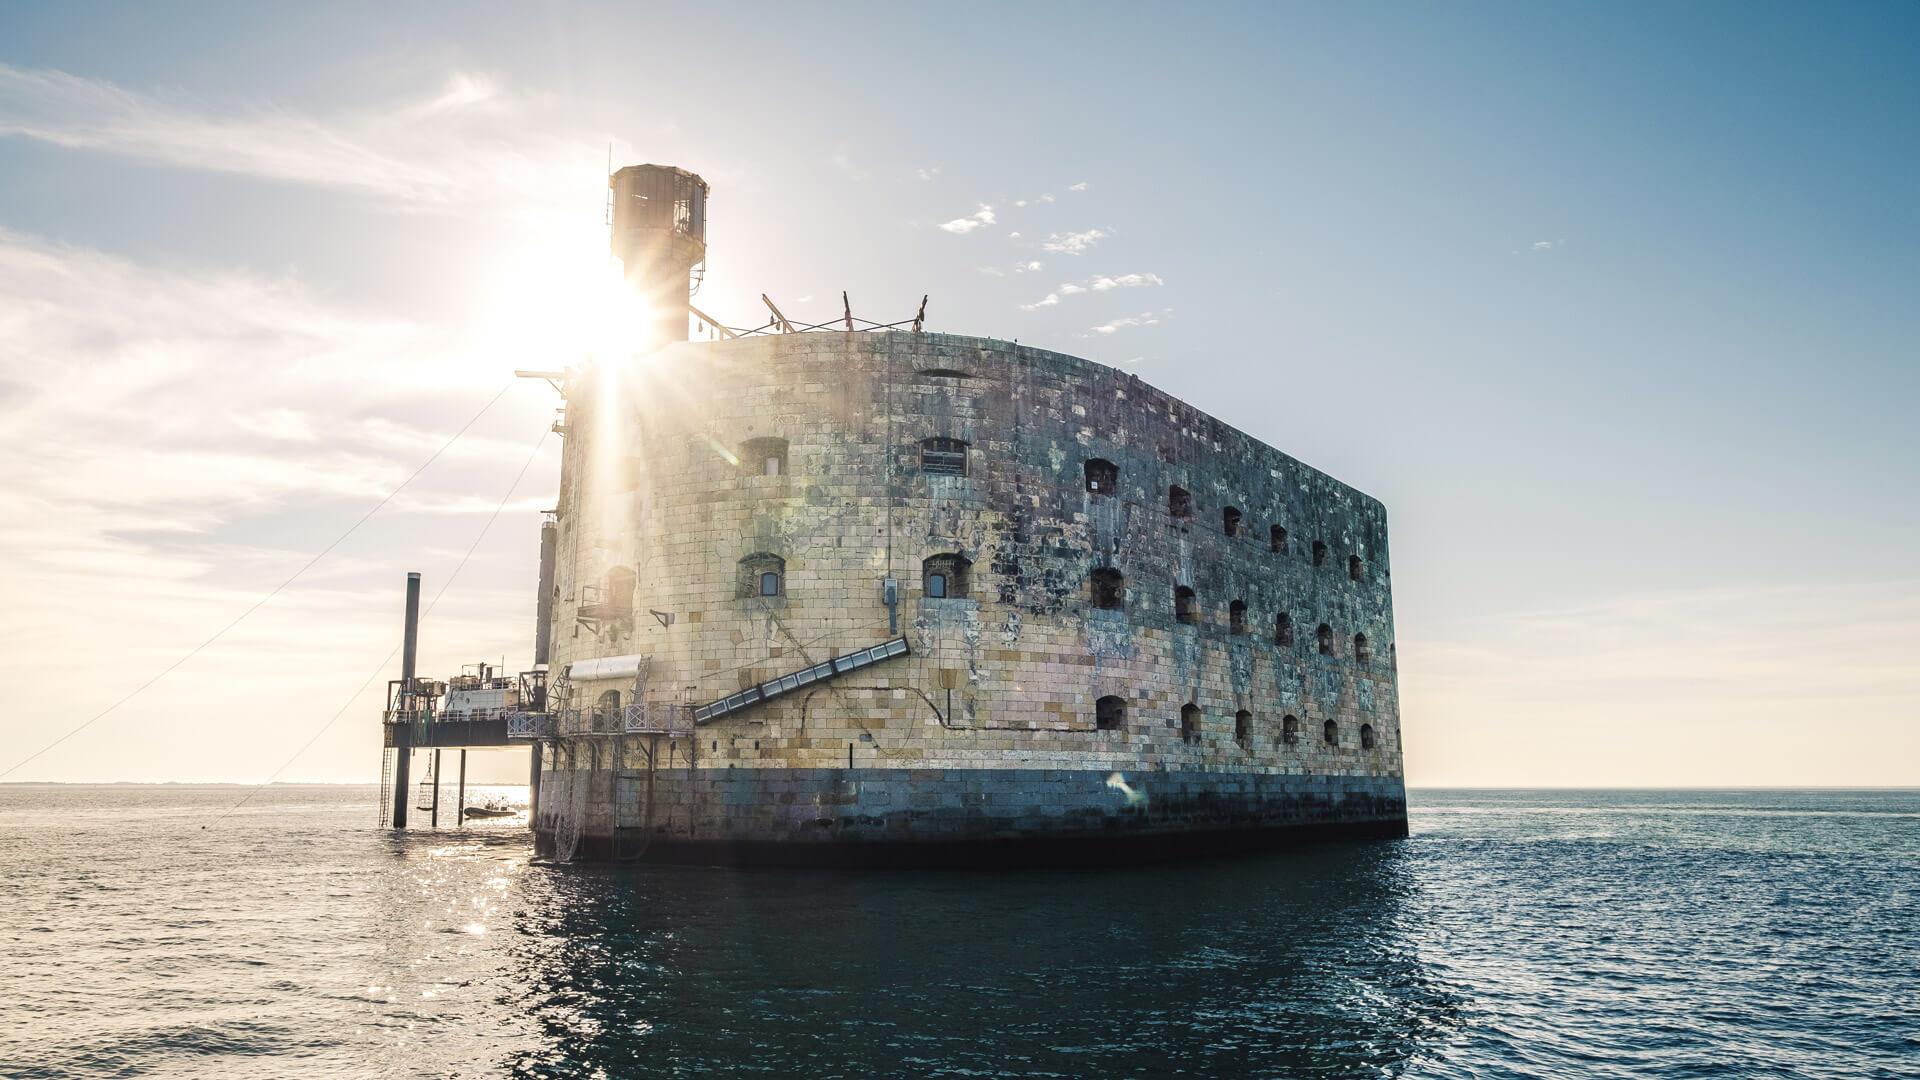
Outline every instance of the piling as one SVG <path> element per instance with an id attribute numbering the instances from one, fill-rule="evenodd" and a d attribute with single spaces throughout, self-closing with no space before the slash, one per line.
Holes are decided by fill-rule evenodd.
<path id="1" fill-rule="evenodd" d="M 407 578 L 403 643 L 401 691 L 396 697 L 396 710 L 403 722 L 395 726 L 396 773 L 393 790 L 392 823 L 396 830 L 406 828 L 411 791 L 409 782 L 412 727 L 411 709 L 415 674 L 421 576 L 418 572 L 409 572 Z"/>

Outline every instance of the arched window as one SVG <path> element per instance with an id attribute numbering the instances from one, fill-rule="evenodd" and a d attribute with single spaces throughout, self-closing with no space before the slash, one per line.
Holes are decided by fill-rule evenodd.
<path id="1" fill-rule="evenodd" d="M 1285 646 L 1292 646 L 1295 642 L 1295 630 L 1289 613 L 1283 612 L 1276 615 L 1274 640 L 1276 645 Z"/>
<path id="2" fill-rule="evenodd" d="M 1236 599 L 1230 603 L 1230 633 L 1234 635 L 1243 635 L 1247 633 L 1246 617 L 1247 605 L 1243 600 Z"/>
<path id="3" fill-rule="evenodd" d="M 965 476 L 968 471 L 968 443 L 962 440 L 943 437 L 932 437 L 922 441 L 922 471 L 927 474 Z"/>
<path id="4" fill-rule="evenodd" d="M 1183 741 L 1191 743 L 1199 741 L 1201 734 L 1202 712 L 1195 703 L 1189 702 L 1182 707 L 1181 712 L 1180 730 Z"/>
<path id="5" fill-rule="evenodd" d="M 1188 624 L 1195 624 L 1198 618 L 1197 611 L 1197 600 L 1193 589 L 1185 586 L 1177 586 L 1174 595 L 1176 620 L 1181 623 Z"/>
<path id="6" fill-rule="evenodd" d="M 784 560 L 775 554 L 762 552 L 749 555 L 739 561 L 737 570 L 736 597 L 743 598 L 784 596 Z"/>
<path id="7" fill-rule="evenodd" d="M 1116 464 L 1105 459 L 1096 458 L 1087 460 L 1084 464 L 1084 472 L 1085 488 L 1087 492 L 1100 495 L 1112 495 L 1118 490 L 1118 468 Z"/>
<path id="8" fill-rule="evenodd" d="M 1317 567 L 1325 564 L 1328 553 L 1328 548 L 1324 541 L 1316 540 L 1312 544 L 1312 564 Z"/>
<path id="9" fill-rule="evenodd" d="M 1317 628 L 1316 632 L 1318 648 L 1321 655 L 1334 656 L 1334 641 L 1332 629 L 1328 624 L 1322 623 Z"/>
<path id="10" fill-rule="evenodd" d="M 1357 582 L 1364 580 L 1364 562 L 1358 554 L 1349 556 L 1348 567 L 1350 580 Z"/>
<path id="11" fill-rule="evenodd" d="M 1236 712 L 1235 738 L 1237 743 L 1244 748 L 1250 747 L 1253 737 L 1253 718 L 1250 711 L 1243 709 Z"/>
<path id="12" fill-rule="evenodd" d="M 1113 695 L 1107 695 L 1096 699 L 1096 729 L 1104 731 L 1121 730 L 1125 727 L 1126 707 L 1124 698 Z"/>
<path id="13" fill-rule="evenodd" d="M 1328 746 L 1338 747 L 1338 727 L 1335 721 L 1328 719 L 1323 725 L 1323 740 Z"/>
<path id="14" fill-rule="evenodd" d="M 593 712 L 595 729 L 604 730 L 618 722 L 621 708 L 621 696 L 619 690 L 607 690 L 598 697 Z"/>
<path id="15" fill-rule="evenodd" d="M 1282 740 L 1285 744 L 1292 745 L 1297 743 L 1299 738 L 1299 719 L 1289 713 L 1283 717 L 1282 726 Z"/>
<path id="16" fill-rule="evenodd" d="M 1091 603 L 1095 609 L 1117 610 L 1124 608 L 1125 594 L 1125 580 L 1120 571 L 1112 568 L 1097 568 L 1090 574 Z"/>
<path id="17" fill-rule="evenodd" d="M 1223 533 L 1229 537 L 1236 537 L 1239 533 L 1242 517 L 1241 511 L 1237 507 L 1228 506 L 1223 508 L 1222 516 L 1223 520 Z"/>
<path id="18" fill-rule="evenodd" d="M 788 457 L 788 441 L 777 437 L 760 437 L 749 440 L 742 444 L 740 455 L 740 470 L 747 475 L 779 476 L 787 473 Z"/>
<path id="19" fill-rule="evenodd" d="M 1376 748 L 1376 737 L 1374 728 L 1369 724 L 1363 724 L 1360 732 L 1362 748 L 1370 750 Z"/>
<path id="20" fill-rule="evenodd" d="M 968 597 L 970 590 L 970 561 L 960 554 L 941 554 L 928 557 L 923 563 L 923 595 L 929 599 L 958 598 Z"/>
<path id="21" fill-rule="evenodd" d="M 1270 531 L 1270 549 L 1274 552 L 1285 552 L 1288 534 L 1286 529 L 1279 525 L 1272 525 Z"/>
<path id="22" fill-rule="evenodd" d="M 1168 513 L 1175 518 L 1190 518 L 1192 514 L 1192 498 L 1190 493 L 1184 488 L 1174 484 L 1168 488 Z"/>
<path id="23" fill-rule="evenodd" d="M 1353 636 L 1354 658 L 1356 663 L 1363 666 L 1370 664 L 1372 657 L 1369 643 L 1365 633 L 1358 633 Z"/>

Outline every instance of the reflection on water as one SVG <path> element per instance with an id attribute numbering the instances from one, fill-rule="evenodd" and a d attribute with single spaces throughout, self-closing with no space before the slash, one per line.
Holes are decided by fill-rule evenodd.
<path id="1" fill-rule="evenodd" d="M 0 786 L 0 1075 L 43 1077 L 151 1072 L 202 1077 L 280 1074 L 605 1076 L 713 1072 L 766 1074 L 1431 1076 L 1635 1074 L 1907 1075 L 1920 1050 L 1911 979 L 1919 961 L 1920 797 L 1909 793 L 1416 792 L 1413 838 L 1167 867 L 1063 872 L 777 872 L 557 866 L 533 861 L 523 827 L 508 820 L 398 837 L 375 829 L 372 789 L 276 788 L 224 821 L 234 788 Z"/>

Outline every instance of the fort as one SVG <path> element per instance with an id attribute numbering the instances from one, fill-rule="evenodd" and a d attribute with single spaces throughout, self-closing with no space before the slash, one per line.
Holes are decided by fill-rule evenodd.
<path id="1" fill-rule="evenodd" d="M 1106 860 L 1265 845 L 1324 835 L 1403 836 L 1406 824 L 1386 520 L 1382 504 L 1128 374 L 1086 360 L 986 338 L 873 328 L 798 332 L 773 305 L 772 332 L 698 341 L 678 340 L 551 374 L 564 397 L 565 448 L 557 507 L 544 527 L 535 670 L 520 680 L 510 738 L 535 746 L 533 827 L 541 848 L 559 856 L 711 862 L 965 862 Z M 677 291 L 649 287 L 653 310 L 686 302 L 684 267 Z"/>

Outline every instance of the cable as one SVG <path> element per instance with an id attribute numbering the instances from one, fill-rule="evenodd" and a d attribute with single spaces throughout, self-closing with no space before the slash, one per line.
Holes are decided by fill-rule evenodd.
<path id="1" fill-rule="evenodd" d="M 252 788 L 210 824 L 218 824 L 249 801 L 260 791 L 269 786 L 332 727 L 390 664 L 402 646 L 396 645 L 334 714 L 304 743 L 263 781 Z M 422 620 L 431 613 L 469 561 L 502 512 L 533 463 L 550 432 L 544 430 L 506 492 L 470 546 L 421 614 Z"/>
<path id="2" fill-rule="evenodd" d="M 0 772 L 2 779 L 83 731 L 153 685 L 219 639 L 304 574 L 366 522 L 422 473 L 514 386 L 511 380 L 411 474 L 370 509 L 358 520 L 290 576 L 219 630 L 143 683 L 93 716 L 27 757 Z"/>

